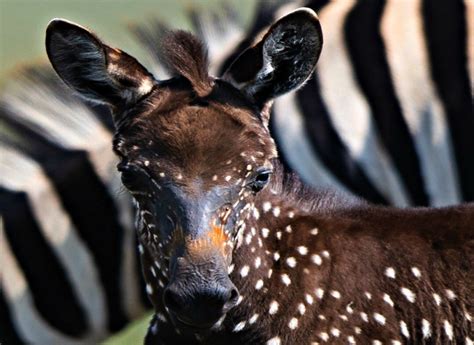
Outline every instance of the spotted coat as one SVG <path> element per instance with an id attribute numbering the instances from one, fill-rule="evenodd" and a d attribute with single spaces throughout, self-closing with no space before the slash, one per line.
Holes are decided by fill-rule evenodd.
<path id="1" fill-rule="evenodd" d="M 144 342 L 148 344 L 335 344 L 472 343 L 474 330 L 472 319 L 474 312 L 474 204 L 438 209 L 401 209 L 376 206 L 327 190 L 314 190 L 283 170 L 268 128 L 271 100 L 304 84 L 313 71 L 322 46 L 322 35 L 316 13 L 304 8 L 289 14 L 273 24 L 261 40 L 238 57 L 221 79 L 208 76 L 206 53 L 201 43 L 188 33 L 176 32 L 165 40 L 163 48 L 173 79 L 158 81 L 130 55 L 107 46 L 86 29 L 64 21 L 55 21 L 50 24 L 47 35 L 48 54 L 54 68 L 67 83 L 90 100 L 109 104 L 114 110 L 115 133 L 114 150 L 121 160 L 118 166 L 124 184 L 136 201 L 142 265 L 147 292 L 156 310 Z"/>

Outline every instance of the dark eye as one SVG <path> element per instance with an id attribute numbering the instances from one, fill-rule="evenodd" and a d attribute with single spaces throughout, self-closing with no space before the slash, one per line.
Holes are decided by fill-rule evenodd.
<path id="1" fill-rule="evenodd" d="M 121 172 L 121 179 L 123 184 L 127 189 L 131 190 L 135 190 L 139 188 L 140 184 L 141 176 L 142 174 L 137 167 L 132 166 L 134 165 L 126 164 L 119 164 L 117 167 L 118 171 Z"/>
<path id="2" fill-rule="evenodd" d="M 259 171 L 257 171 L 257 175 L 255 176 L 254 180 L 251 185 L 252 191 L 256 193 L 263 189 L 269 181 L 272 172 L 268 169 L 263 169 Z"/>

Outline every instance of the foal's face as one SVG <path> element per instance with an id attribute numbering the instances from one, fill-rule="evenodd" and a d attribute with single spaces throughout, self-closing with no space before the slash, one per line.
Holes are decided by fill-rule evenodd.
<path id="1" fill-rule="evenodd" d="M 162 46 L 170 71 L 175 77 L 166 81 L 158 81 L 132 57 L 122 51 L 107 46 L 88 30 L 66 21 L 54 20 L 48 27 L 46 45 L 49 57 L 55 70 L 66 83 L 89 101 L 108 104 L 114 112 L 114 120 L 117 130 L 114 142 L 114 150 L 120 158 L 119 168 L 123 183 L 138 203 L 141 226 L 139 230 L 140 239 L 149 256 L 168 272 L 168 280 L 162 292 L 163 302 L 174 323 L 182 328 L 209 329 L 237 303 L 239 293 L 227 274 L 233 253 L 239 245 L 255 196 L 270 181 L 276 150 L 268 132 L 268 117 L 271 100 L 301 85 L 312 74 L 322 46 L 321 30 L 316 15 L 310 9 L 300 9 L 284 17 L 271 26 L 260 42 L 247 50 L 237 59 L 220 80 L 208 75 L 206 51 L 197 39 L 185 32 L 175 32 Z"/>
<path id="2" fill-rule="evenodd" d="M 210 96 L 197 100 L 192 91 L 179 89 L 180 80 L 175 80 L 157 88 L 149 97 L 144 112 L 123 124 L 117 132 L 114 147 L 121 160 L 118 166 L 124 184 L 138 202 L 143 228 L 140 234 L 142 243 L 147 248 L 154 261 L 164 261 L 169 268 L 169 281 L 164 293 L 164 302 L 178 322 L 200 327 L 210 327 L 227 311 L 234 306 L 238 298 L 238 291 L 228 277 L 228 268 L 232 260 L 232 253 L 242 236 L 246 219 L 250 214 L 254 197 L 269 181 L 272 170 L 271 162 L 276 153 L 273 142 L 255 110 L 233 87 L 223 81 L 217 81 Z M 241 107 L 230 106 L 226 103 L 230 99 Z"/>

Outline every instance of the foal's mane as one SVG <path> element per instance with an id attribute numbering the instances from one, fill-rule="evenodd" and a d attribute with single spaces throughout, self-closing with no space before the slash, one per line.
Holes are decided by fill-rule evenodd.
<path id="1" fill-rule="evenodd" d="M 310 213 L 317 210 L 320 213 L 330 212 L 335 209 L 343 209 L 357 205 L 363 207 L 368 206 L 367 202 L 355 196 L 344 193 L 333 188 L 315 187 L 305 182 L 294 172 L 286 170 L 283 164 L 277 159 L 273 160 L 274 172 L 271 182 L 268 186 L 268 190 L 272 193 L 279 195 L 283 200 L 289 200 L 302 210 Z"/>
<path id="2" fill-rule="evenodd" d="M 163 57 L 163 62 L 169 73 L 175 76 L 183 76 L 190 82 L 193 87 L 195 92 L 200 96 L 205 96 L 211 92 L 213 85 L 213 80 L 209 75 L 209 62 L 207 48 L 203 42 L 190 33 L 182 30 L 168 32 L 164 38 L 161 46 Z"/>

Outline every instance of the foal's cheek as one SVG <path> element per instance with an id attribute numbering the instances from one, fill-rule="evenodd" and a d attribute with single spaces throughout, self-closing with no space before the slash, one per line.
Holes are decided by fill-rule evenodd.
<path id="1" fill-rule="evenodd" d="M 231 265 L 233 260 L 232 249 L 229 249 L 229 252 L 225 255 L 224 260 L 225 264 L 227 267 L 227 268 Z"/>

